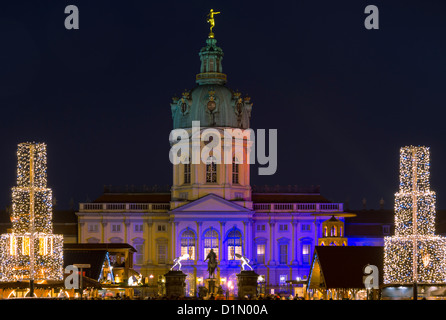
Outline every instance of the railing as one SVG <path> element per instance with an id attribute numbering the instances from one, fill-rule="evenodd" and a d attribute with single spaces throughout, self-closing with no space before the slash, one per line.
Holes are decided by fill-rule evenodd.
<path id="1" fill-rule="evenodd" d="M 200 73 L 196 75 L 196 80 L 211 79 L 218 79 L 226 81 L 227 79 L 227 78 L 226 74 L 215 72 L 207 72 L 205 73 Z"/>
<path id="2" fill-rule="evenodd" d="M 80 203 L 79 208 L 80 212 L 167 212 L 170 208 L 170 203 Z M 254 203 L 253 209 L 258 212 L 343 212 L 343 203 Z"/>
<path id="3" fill-rule="evenodd" d="M 258 212 L 343 212 L 343 203 L 255 203 L 253 206 L 254 210 Z"/>
<path id="4" fill-rule="evenodd" d="M 170 203 L 80 203 L 79 208 L 79 212 L 164 212 L 170 209 Z"/>

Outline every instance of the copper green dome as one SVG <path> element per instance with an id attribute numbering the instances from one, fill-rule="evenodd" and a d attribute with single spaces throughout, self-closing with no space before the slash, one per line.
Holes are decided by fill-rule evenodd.
<path id="1" fill-rule="evenodd" d="M 176 97 L 172 98 L 171 107 L 173 122 L 173 128 L 188 128 L 192 127 L 192 121 L 200 121 L 200 127 L 227 127 L 247 129 L 250 125 L 249 122 L 251 114 L 252 104 L 248 96 L 242 97 L 241 93 L 235 92 L 226 86 L 227 77 L 222 71 L 223 50 L 216 45 L 217 41 L 214 37 L 206 39 L 206 46 L 201 49 L 199 53 L 201 63 L 200 72 L 196 76 L 196 80 L 197 86 L 191 90 L 184 91 L 181 98 Z"/>

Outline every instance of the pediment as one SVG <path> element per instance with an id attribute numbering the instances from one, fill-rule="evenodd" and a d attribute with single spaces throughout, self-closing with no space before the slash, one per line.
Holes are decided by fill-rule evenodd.
<path id="1" fill-rule="evenodd" d="M 179 213 L 177 212 L 244 212 L 242 213 L 250 212 L 250 210 L 244 207 L 232 202 L 213 194 L 210 194 L 175 209 L 171 212 Z"/>

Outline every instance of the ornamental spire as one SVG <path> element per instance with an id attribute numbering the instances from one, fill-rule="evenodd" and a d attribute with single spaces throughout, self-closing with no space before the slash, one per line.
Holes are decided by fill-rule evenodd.
<path id="1" fill-rule="evenodd" d="M 208 17 L 207 21 L 210 25 L 210 32 L 208 36 L 210 38 L 214 38 L 214 34 L 212 29 L 214 28 L 215 24 L 215 22 L 214 15 L 222 13 L 220 12 L 214 12 L 213 9 L 210 9 L 210 11 L 208 15 L 206 16 Z"/>
<path id="2" fill-rule="evenodd" d="M 219 12 L 214 12 L 212 8 L 207 16 L 207 21 L 210 25 L 210 32 L 206 41 L 206 46 L 201 49 L 199 53 L 200 58 L 201 62 L 200 72 L 196 76 L 196 81 L 199 85 L 208 84 L 215 84 L 222 85 L 226 83 L 227 77 L 222 71 L 223 50 L 216 45 L 217 41 L 214 36 L 213 29 L 215 22 L 214 15 L 221 13 Z"/>

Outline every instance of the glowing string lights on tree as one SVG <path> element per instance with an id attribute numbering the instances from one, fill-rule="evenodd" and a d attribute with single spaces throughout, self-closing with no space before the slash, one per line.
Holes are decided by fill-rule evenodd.
<path id="1" fill-rule="evenodd" d="M 17 187 L 12 188 L 12 211 L 11 215 L 12 227 L 12 233 L 0 235 L 0 281 L 12 281 L 29 279 L 36 280 L 63 280 L 63 235 L 52 235 L 52 194 L 51 189 L 47 188 L 47 168 L 46 145 L 42 143 L 22 143 L 18 145 L 17 155 L 18 159 L 17 172 Z"/>
<path id="2" fill-rule="evenodd" d="M 445 238 L 435 235 L 435 203 L 436 199 L 435 192 L 430 190 L 430 170 L 429 148 L 421 146 L 417 147 L 409 146 L 400 149 L 400 185 L 399 192 L 395 194 L 395 236 L 384 238 L 385 245 L 384 264 L 384 283 L 389 284 L 434 283 L 445 282 L 446 277 L 445 262 Z"/>

